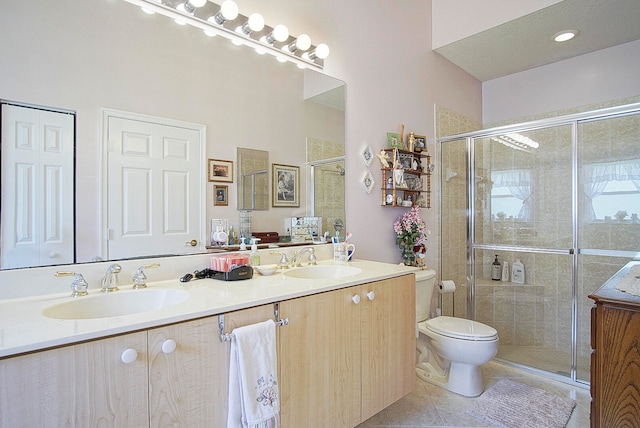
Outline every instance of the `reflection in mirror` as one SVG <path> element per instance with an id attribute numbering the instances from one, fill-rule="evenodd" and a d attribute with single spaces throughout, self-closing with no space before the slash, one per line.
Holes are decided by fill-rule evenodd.
<path id="1" fill-rule="evenodd" d="M 311 208 L 310 216 L 322 217 L 322 232 L 328 231 L 330 235 L 335 236 L 335 232 L 341 232 L 342 237 L 345 233 L 335 229 L 336 220 L 341 220 L 336 224 L 344 224 L 345 218 L 345 177 L 344 144 L 325 141 L 308 137 L 307 142 L 307 160 L 309 181 L 308 185 L 310 198 L 309 204 Z"/>
<path id="2" fill-rule="evenodd" d="M 239 147 L 237 150 L 237 158 L 238 170 L 237 168 L 238 203 L 237 208 L 240 210 L 268 210 L 269 198 L 269 179 L 268 175 L 269 161 L 269 155 L 268 151 L 244 148 Z"/>
<path id="3" fill-rule="evenodd" d="M 305 139 L 311 137 L 344 145 L 344 82 L 311 70 L 301 70 L 291 63 L 282 64 L 267 56 L 256 55 L 252 49 L 235 46 L 222 37 L 209 38 L 197 28 L 177 25 L 174 21 L 158 14 L 147 15 L 134 5 L 121 0 L 57 0 L 31 0 L 27 2 L 0 2 L 0 37 L 12 43 L 0 43 L 0 94 L 2 98 L 34 105 L 54 106 L 76 113 L 75 199 L 64 206 L 73 210 L 76 221 L 76 261 L 81 263 L 109 259 L 105 250 L 109 232 L 102 221 L 106 205 L 101 186 L 103 157 L 109 142 L 104 136 L 100 115 L 103 108 L 202 125 L 206 131 L 206 145 L 202 158 L 235 160 L 237 147 L 268 151 L 271 162 L 305 167 Z M 230 223 L 237 225 L 239 216 L 234 201 L 227 206 L 213 206 L 213 183 L 207 182 L 198 203 L 204 211 L 199 242 L 208 243 L 208 218 L 228 218 Z M 283 219 L 308 214 L 312 207 L 302 205 L 298 208 L 282 208 L 253 212 L 254 230 L 285 232 Z M 229 196 L 236 195 L 238 182 L 229 183 Z M 135 255 L 141 257 L 154 254 L 154 247 Z M 309 195 L 303 187 L 300 201 L 308 201 Z M 301 176 L 301 183 L 308 183 L 308 176 Z M 37 266 L 43 263 L 34 261 L 27 266 Z M 7 202 L 0 201 L 4 213 Z"/>

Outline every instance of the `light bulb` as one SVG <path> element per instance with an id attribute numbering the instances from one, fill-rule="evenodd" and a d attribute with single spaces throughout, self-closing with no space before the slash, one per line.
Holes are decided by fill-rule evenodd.
<path id="1" fill-rule="evenodd" d="M 178 10 L 191 14 L 193 14 L 196 8 L 204 6 L 206 4 L 206 0 L 187 0 L 185 3 L 181 4 L 177 7 Z"/>
<path id="2" fill-rule="evenodd" d="M 305 51 L 309 49 L 311 45 L 311 40 L 309 36 L 305 34 L 301 34 L 297 39 L 286 47 L 292 53 L 298 50 Z"/>
<path id="3" fill-rule="evenodd" d="M 221 5 L 220 14 L 227 20 L 233 20 L 237 18 L 239 11 L 237 4 L 232 0 L 225 0 Z"/>
<path id="4" fill-rule="evenodd" d="M 258 13 L 252 13 L 249 17 L 246 23 L 236 28 L 236 32 L 246 35 L 249 35 L 253 31 L 257 32 L 262 30 L 264 27 L 264 18 Z"/>
<path id="5" fill-rule="evenodd" d="M 321 59 L 324 59 L 328 57 L 330 52 L 329 48 L 326 44 L 322 43 L 316 47 L 315 53 L 316 51 L 316 56 Z"/>
<path id="6" fill-rule="evenodd" d="M 281 24 L 275 27 L 273 31 L 273 37 L 276 41 L 283 42 L 287 40 L 289 36 L 289 32 L 286 26 Z"/>
<path id="7" fill-rule="evenodd" d="M 252 13 L 249 17 L 247 22 L 251 31 L 262 31 L 262 28 L 263 30 L 265 24 L 264 19 L 259 13 Z"/>

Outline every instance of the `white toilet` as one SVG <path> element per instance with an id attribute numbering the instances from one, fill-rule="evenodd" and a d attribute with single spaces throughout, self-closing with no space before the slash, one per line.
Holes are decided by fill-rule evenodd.
<path id="1" fill-rule="evenodd" d="M 452 392 L 469 397 L 475 397 L 483 393 L 483 384 L 480 366 L 490 361 L 497 353 L 499 341 L 496 329 L 484 324 L 470 320 L 445 316 L 429 318 L 432 295 L 435 287 L 435 271 L 431 270 L 416 271 L 417 362 L 416 373 L 421 379 L 439 385 Z"/>

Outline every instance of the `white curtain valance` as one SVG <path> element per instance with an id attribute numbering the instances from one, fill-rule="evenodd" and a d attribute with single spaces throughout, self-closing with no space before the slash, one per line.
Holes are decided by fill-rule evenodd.
<path id="1" fill-rule="evenodd" d="M 626 160 L 609 162 L 585 164 L 583 167 L 583 184 L 592 183 L 600 183 L 612 181 L 627 181 L 640 180 L 640 159 L 635 159 L 633 160 Z"/>

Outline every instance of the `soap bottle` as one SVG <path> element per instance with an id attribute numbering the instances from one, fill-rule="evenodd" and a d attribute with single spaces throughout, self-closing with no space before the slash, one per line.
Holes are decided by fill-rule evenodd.
<path id="1" fill-rule="evenodd" d="M 520 284 L 524 284 L 525 282 L 525 272 L 524 267 L 520 260 L 521 259 L 516 259 L 516 261 L 512 264 L 511 277 L 511 281 L 514 283 Z"/>
<path id="2" fill-rule="evenodd" d="M 231 224 L 228 234 L 228 244 L 231 245 L 235 245 L 236 241 L 236 236 L 235 231 L 232 225 Z"/>
<path id="3" fill-rule="evenodd" d="M 506 282 L 510 281 L 509 280 L 509 264 L 507 261 L 503 261 L 502 274 L 501 281 Z"/>
<path id="4" fill-rule="evenodd" d="M 499 261 L 498 260 L 498 255 L 495 255 L 495 259 L 493 263 L 492 264 L 492 274 L 491 276 L 492 280 L 496 281 L 500 281 L 501 279 L 501 265 Z"/>
<path id="5" fill-rule="evenodd" d="M 251 250 L 250 255 L 250 262 L 251 266 L 259 266 L 260 264 L 260 257 L 257 250 L 257 241 L 261 240 L 258 238 L 252 238 Z"/>

